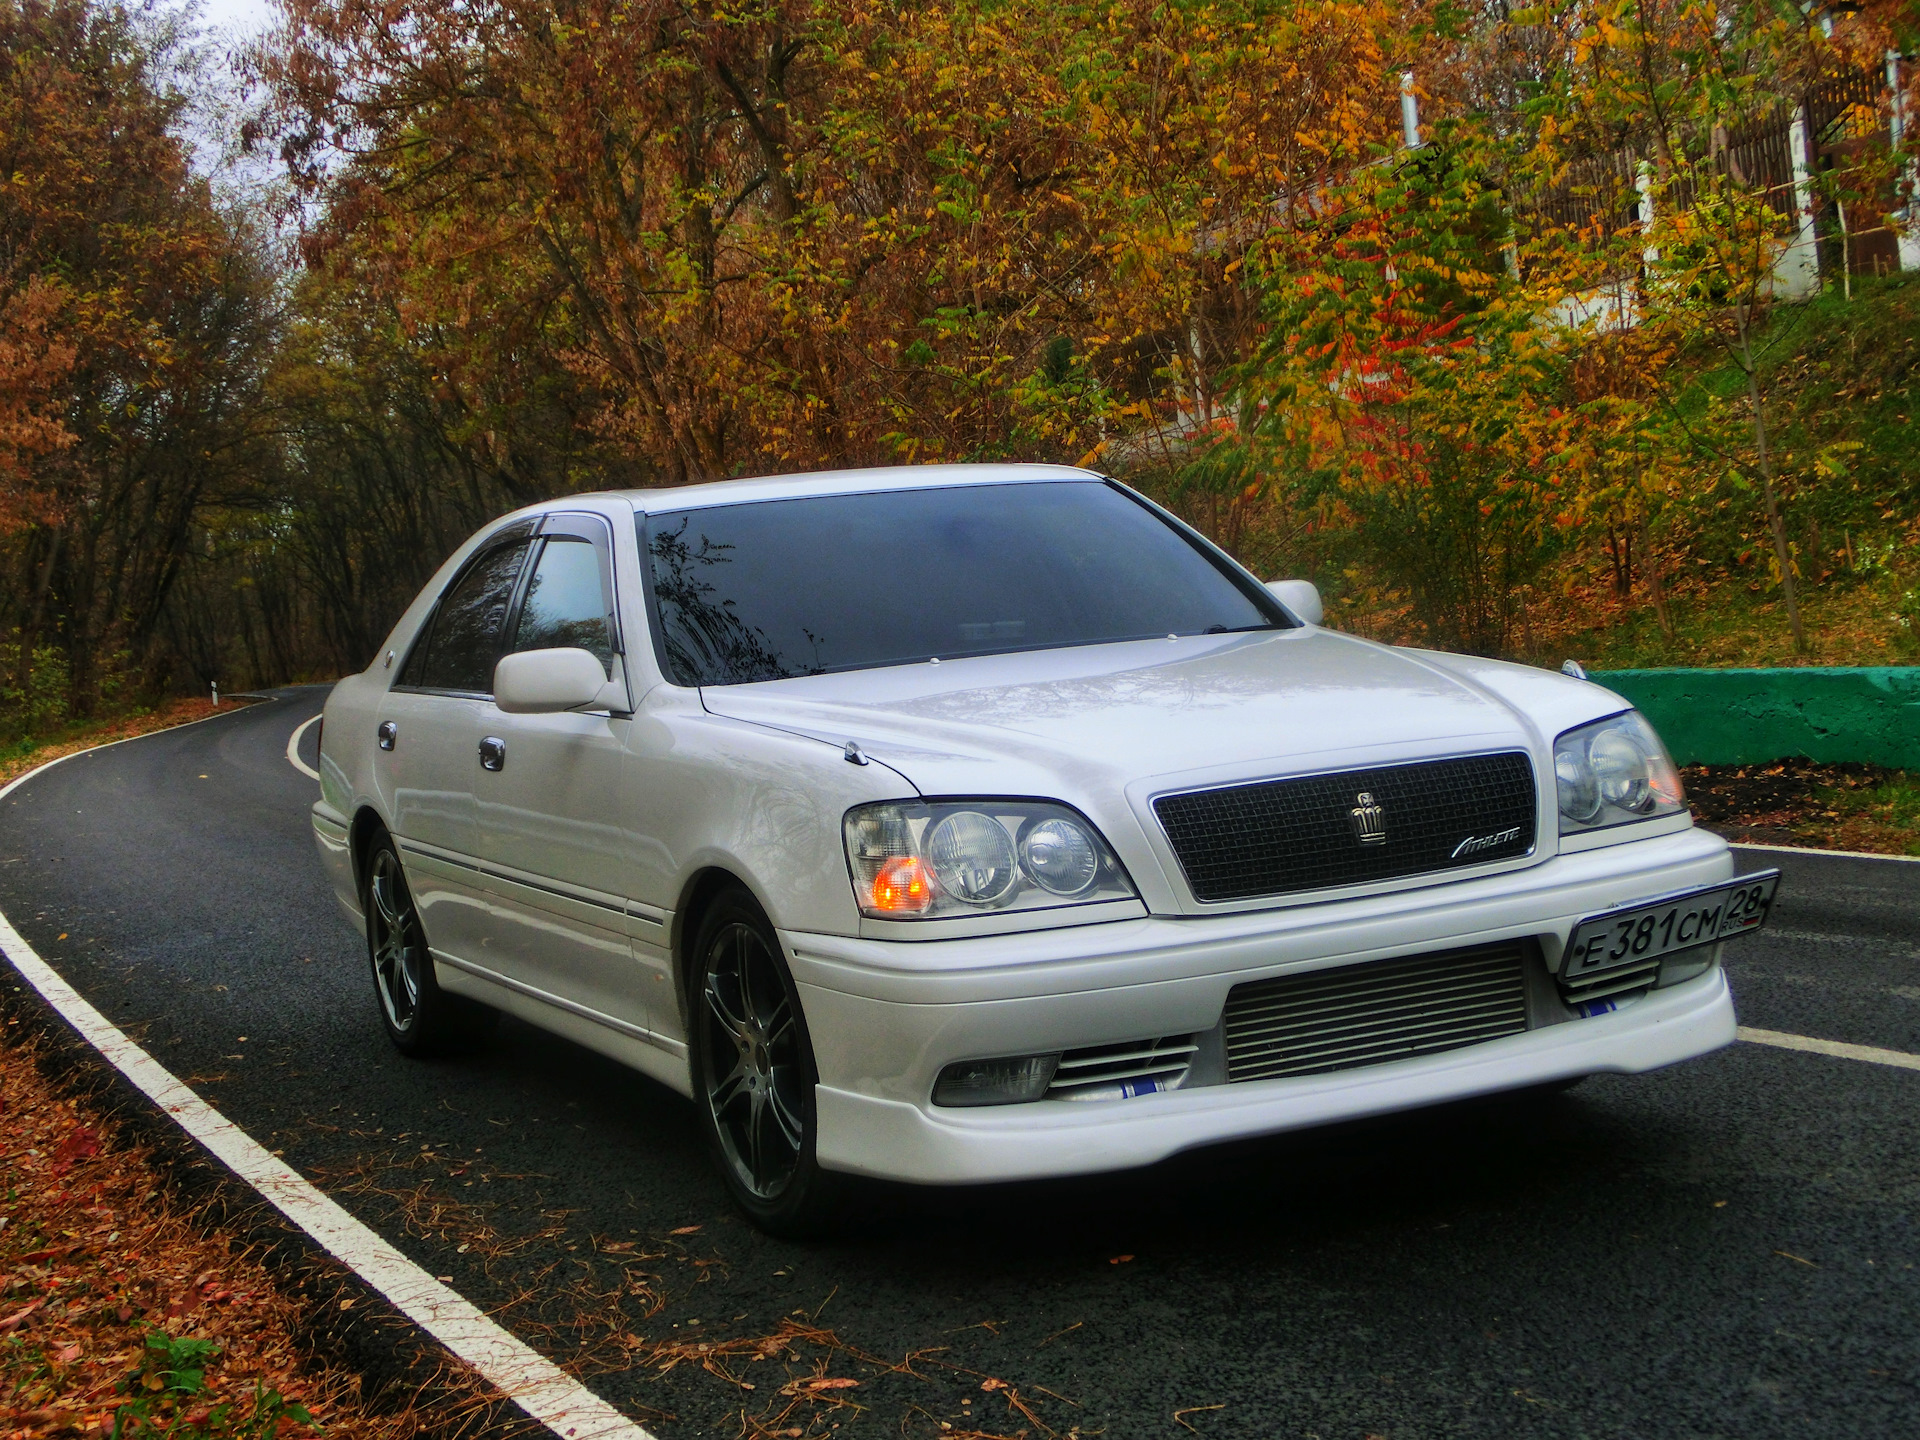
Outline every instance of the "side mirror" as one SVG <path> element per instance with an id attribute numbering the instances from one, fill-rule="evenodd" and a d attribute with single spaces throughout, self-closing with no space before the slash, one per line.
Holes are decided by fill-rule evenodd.
<path id="1" fill-rule="evenodd" d="M 1265 587 L 1297 618 L 1310 625 L 1321 625 L 1324 613 L 1322 601 L 1315 585 L 1309 581 L 1294 578 L 1268 581 Z"/>
<path id="2" fill-rule="evenodd" d="M 494 698 L 499 709 L 510 714 L 555 713 L 595 706 L 610 685 L 600 660 L 584 648 L 571 647 L 531 650 L 507 655 L 497 663 L 494 676 Z"/>

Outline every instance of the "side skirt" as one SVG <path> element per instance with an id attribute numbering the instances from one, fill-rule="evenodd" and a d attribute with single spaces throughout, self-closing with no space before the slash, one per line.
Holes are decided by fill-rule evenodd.
<path id="1" fill-rule="evenodd" d="M 686 1044 L 659 1035 L 435 950 L 433 954 L 437 982 L 448 992 L 476 1000 L 616 1060 L 691 1098 L 693 1089 Z"/>

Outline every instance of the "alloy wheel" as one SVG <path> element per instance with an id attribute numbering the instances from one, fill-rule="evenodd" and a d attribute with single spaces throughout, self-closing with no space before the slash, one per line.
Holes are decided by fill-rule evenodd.
<path id="1" fill-rule="evenodd" d="M 756 1197 L 771 1201 L 787 1187 L 801 1163 L 804 1140 L 802 1087 L 805 1083 L 803 1052 L 793 996 L 763 935 L 752 925 L 734 921 L 712 935 L 703 969 L 701 1023 L 705 1028 L 703 1089 L 722 1150 L 740 1184 Z"/>
<path id="2" fill-rule="evenodd" d="M 420 1009 L 424 944 L 416 919 L 410 894 L 396 854 L 388 847 L 377 852 L 369 884 L 372 958 L 377 988 L 389 1022 L 395 1031 L 404 1034 L 412 1029 Z"/>

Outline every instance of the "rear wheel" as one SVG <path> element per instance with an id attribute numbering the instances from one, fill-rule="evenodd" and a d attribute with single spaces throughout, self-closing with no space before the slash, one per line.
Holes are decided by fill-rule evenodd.
<path id="1" fill-rule="evenodd" d="M 830 1223 L 837 1209 L 838 1184 L 816 1161 L 815 1064 L 797 993 L 770 924 L 747 891 L 735 888 L 716 900 L 699 929 L 689 996 L 691 1049 L 697 1101 L 711 1148 L 736 1205 L 760 1228 L 782 1235 L 816 1234 Z"/>
<path id="2" fill-rule="evenodd" d="M 479 1040 L 497 1019 L 496 1012 L 460 997 L 449 995 L 438 986 L 424 933 L 392 838 L 382 833 L 369 850 L 363 901 L 373 978 L 382 1018 L 390 1041 L 404 1054 L 417 1057 L 445 1053 Z"/>

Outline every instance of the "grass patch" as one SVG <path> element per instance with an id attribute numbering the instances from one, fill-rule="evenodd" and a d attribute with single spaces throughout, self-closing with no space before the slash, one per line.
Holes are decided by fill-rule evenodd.
<path id="1" fill-rule="evenodd" d="M 1698 822 L 1736 841 L 1920 857 L 1920 775 L 1866 764 L 1823 765 L 1802 759 L 1763 765 L 1686 767 L 1681 773 Z"/>
<path id="2" fill-rule="evenodd" d="M 1683 667 L 1898 666 L 1920 662 L 1913 621 L 1903 613 L 1920 578 L 1889 572 L 1865 578 L 1837 578 L 1802 591 L 1801 602 L 1810 647 L 1804 655 L 1795 652 L 1777 591 L 1731 581 L 1689 583 L 1668 601 L 1674 636 L 1669 640 L 1641 591 L 1623 603 L 1605 587 L 1570 587 L 1568 614 L 1587 616 L 1584 624 L 1543 628 L 1528 640 L 1520 658 L 1554 668 L 1570 656 L 1592 670 Z"/>
<path id="3" fill-rule="evenodd" d="M 1881 784 L 1864 790 L 1847 788 L 1822 791 L 1835 823 L 1823 828 L 1830 848 L 1853 849 L 1920 857 L 1920 777 L 1909 772 L 1896 772 Z"/>

